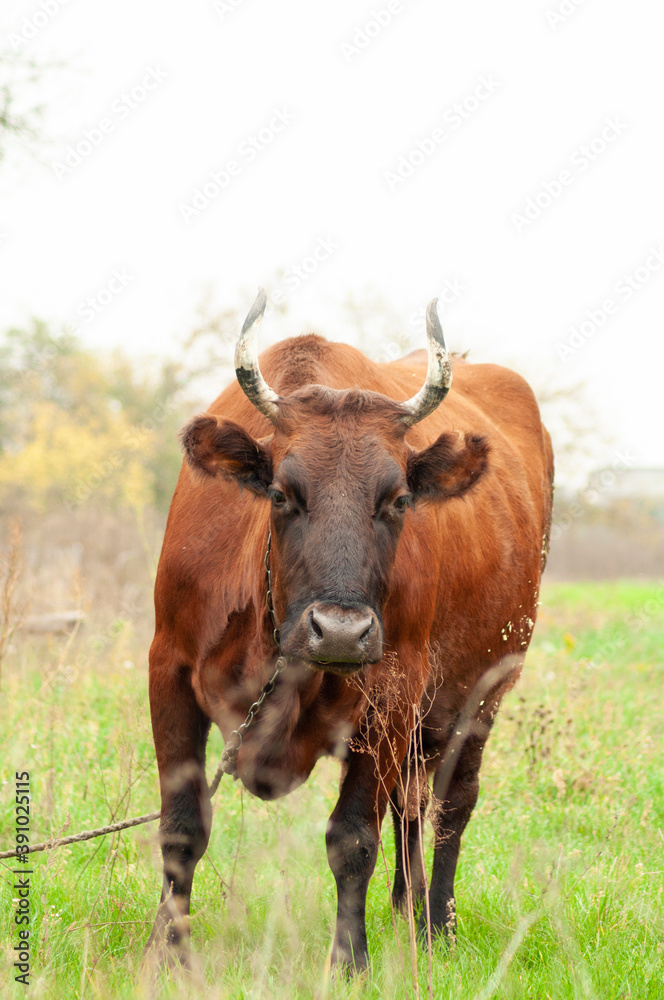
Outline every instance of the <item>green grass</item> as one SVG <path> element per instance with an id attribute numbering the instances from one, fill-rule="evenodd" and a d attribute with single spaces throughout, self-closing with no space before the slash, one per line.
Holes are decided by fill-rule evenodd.
<path id="1" fill-rule="evenodd" d="M 664 995 L 664 768 L 662 764 L 662 691 L 664 687 L 664 586 L 621 583 L 545 586 L 540 617 L 523 677 L 505 701 L 485 754 L 480 800 L 464 839 L 457 880 L 458 932 L 455 948 L 433 948 L 432 996 L 449 998 L 660 1000 Z M 211 847 L 197 869 L 192 905 L 195 970 L 188 979 L 162 977 L 156 995 L 165 997 L 378 998 L 429 996 L 428 956 L 419 951 L 413 968 L 407 921 L 391 914 L 388 888 L 393 866 L 393 837 L 386 821 L 383 839 L 389 874 L 380 856 L 368 897 L 368 931 L 373 973 L 351 983 L 326 977 L 325 966 L 335 909 L 334 883 L 326 861 L 324 831 L 337 791 L 338 764 L 323 760 L 307 785 L 277 804 L 262 804 L 225 778 L 216 797 Z M 34 840 L 70 833 L 158 808 L 157 780 L 148 719 L 145 651 L 129 633 L 121 632 L 101 650 L 81 634 L 67 649 L 64 640 L 21 639 L 3 665 L 1 850 L 13 846 L 13 771 L 31 771 Z M 32 985 L 27 990 L 13 983 L 13 882 L 8 866 L 1 871 L 3 938 L 0 996 L 121 998 L 155 996 L 139 978 L 140 956 L 154 916 L 161 873 L 153 826 L 32 857 Z M 223 745 L 217 732 L 210 740 L 210 773 Z"/>

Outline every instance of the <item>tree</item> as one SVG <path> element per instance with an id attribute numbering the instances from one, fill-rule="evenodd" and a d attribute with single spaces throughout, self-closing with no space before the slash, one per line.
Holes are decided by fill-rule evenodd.
<path id="1" fill-rule="evenodd" d="M 59 503 L 71 508 L 84 504 L 101 504 L 110 508 L 154 506 L 162 510 L 167 507 L 181 461 L 177 431 L 191 407 L 182 394 L 189 378 L 178 364 L 167 359 L 148 372 L 119 352 L 108 357 L 86 349 L 70 333 L 51 334 L 43 322 L 35 321 L 28 330 L 10 329 L 0 347 L 0 497 L 6 506 L 26 506 L 42 511 Z"/>
<path id="2" fill-rule="evenodd" d="M 35 98 L 35 85 L 42 75 L 44 67 L 17 51 L 6 50 L 0 53 L 0 160 L 6 159 L 9 149 L 13 146 L 33 147 L 40 136 L 39 124 L 43 110 Z"/>

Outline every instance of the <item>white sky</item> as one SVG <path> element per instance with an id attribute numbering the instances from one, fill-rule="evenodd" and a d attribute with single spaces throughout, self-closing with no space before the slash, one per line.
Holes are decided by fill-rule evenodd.
<path id="1" fill-rule="evenodd" d="M 34 314 L 55 323 L 77 320 L 85 344 L 156 354 L 173 352 L 188 330 L 205 289 L 212 288 L 216 307 L 250 303 L 257 285 L 301 262 L 323 239 L 339 245 L 296 290 L 285 284 L 292 317 L 291 334 L 313 329 L 337 339 L 347 338 L 338 304 L 348 295 L 380 294 L 398 311 L 413 347 L 423 345 L 424 333 L 410 318 L 453 280 L 464 287 L 440 313 L 450 349 L 473 348 L 473 359 L 504 362 L 554 382 L 584 379 L 597 414 L 597 437 L 614 439 L 596 459 L 611 464 L 616 446 L 629 452 L 635 464 L 664 466 L 662 398 L 664 258 L 661 13 L 647 0 L 506 0 L 502 3 L 423 0 L 390 0 L 391 20 L 376 33 L 375 12 L 389 9 L 386 0 L 371 3 L 246 0 L 168 4 L 157 0 L 43 0 L 3 5 L 0 47 L 11 49 L 22 32 L 36 35 L 19 49 L 31 57 L 61 61 L 68 69 L 45 75 L 39 98 L 49 107 L 46 122 L 53 142 L 38 163 L 0 170 L 0 325 L 24 323 Z M 187 223 L 180 207 L 231 159 L 239 164 L 227 187 Z M 106 118 L 111 131 L 60 180 L 52 166 Z M 116 269 L 132 277 L 107 306 L 87 324 L 77 310 L 88 296 L 103 293 Z M 399 185 L 385 177 L 437 128 L 435 150 Z M 275 109 L 291 120 L 250 162 L 246 143 L 273 119 Z M 532 223 L 514 220 L 563 171 L 567 182 Z M 123 99 L 152 70 L 165 78 L 131 111 Z M 594 310 L 596 323 L 564 362 L 558 348 L 587 317 Z M 351 52 L 356 30 L 371 21 L 367 46 Z M 278 327 L 275 315 L 265 323 L 266 342 Z M 636 273 L 637 288 L 628 294 L 624 276 Z M 597 312 L 609 297 L 615 302 L 611 314 Z M 550 12 L 572 11 L 554 26 Z M 465 101 L 463 122 L 453 107 Z"/>

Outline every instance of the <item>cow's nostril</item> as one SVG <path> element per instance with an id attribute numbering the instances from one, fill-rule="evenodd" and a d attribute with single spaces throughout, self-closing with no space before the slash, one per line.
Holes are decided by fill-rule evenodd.
<path id="1" fill-rule="evenodd" d="M 360 636 L 358 641 L 362 642 L 368 638 L 370 634 L 373 630 L 375 622 L 371 619 L 368 627 L 364 630 Z"/>
<path id="2" fill-rule="evenodd" d="M 314 633 L 318 639 L 323 639 L 323 632 L 312 613 L 311 620 L 311 626 Z"/>

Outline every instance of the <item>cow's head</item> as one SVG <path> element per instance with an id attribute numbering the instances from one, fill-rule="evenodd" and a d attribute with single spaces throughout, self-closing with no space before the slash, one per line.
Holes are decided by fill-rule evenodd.
<path id="1" fill-rule="evenodd" d="M 416 451 L 404 440 L 408 428 L 431 413 L 442 402 L 452 381 L 451 360 L 446 350 L 434 300 L 427 309 L 428 369 L 424 387 L 411 399 L 401 404 L 375 392 L 356 389 L 338 390 L 311 384 L 281 398 L 266 384 L 259 369 L 255 338 L 267 302 L 262 289 L 243 327 L 235 356 L 237 378 L 250 401 L 274 424 L 274 433 L 258 441 L 237 424 L 206 413 L 194 419 L 183 431 L 183 444 L 189 464 L 207 474 L 229 476 L 254 494 L 270 499 L 275 603 L 278 612 L 282 653 L 305 661 L 317 668 L 347 675 L 383 656 L 382 610 L 407 509 L 422 500 L 443 501 L 463 495 L 483 475 L 487 465 L 488 445 L 483 437 L 445 432 L 423 451 Z"/>

